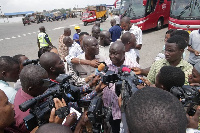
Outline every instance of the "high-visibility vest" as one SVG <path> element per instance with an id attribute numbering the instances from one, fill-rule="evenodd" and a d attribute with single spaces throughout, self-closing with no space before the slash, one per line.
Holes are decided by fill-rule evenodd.
<path id="1" fill-rule="evenodd" d="M 46 46 L 50 45 L 46 42 L 45 37 L 46 33 L 42 33 L 42 32 L 38 34 L 38 39 L 40 44 L 40 48 Z M 50 38 L 49 39 L 51 42 Z"/>

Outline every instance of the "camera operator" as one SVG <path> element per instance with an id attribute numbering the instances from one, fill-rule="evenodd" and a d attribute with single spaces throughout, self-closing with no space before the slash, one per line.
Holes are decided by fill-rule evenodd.
<path id="1" fill-rule="evenodd" d="M 32 98 L 42 94 L 48 89 L 48 86 L 45 86 L 43 79 L 47 79 L 48 78 L 48 74 L 45 69 L 38 65 L 34 65 L 30 64 L 32 65 L 28 65 L 23 68 L 20 74 L 20 79 L 22 87 L 23 88 L 19 89 L 16 95 L 14 103 L 15 117 L 16 122 L 16 126 L 20 128 L 24 133 L 28 133 L 29 131 L 27 130 L 23 120 L 29 113 L 29 110 L 25 112 L 23 112 L 19 109 L 19 105 Z"/>
<path id="2" fill-rule="evenodd" d="M 19 78 L 19 74 L 20 70 L 19 63 L 12 58 L 13 57 L 5 56 L 1 56 L 0 59 L 0 89 L 4 91 L 4 92 L 7 96 L 8 97 L 8 101 L 13 104 L 14 103 L 14 99 L 17 92 L 14 88 L 10 87 L 8 83 L 6 82 L 16 82 Z"/>
<path id="3" fill-rule="evenodd" d="M 109 70 L 114 71 L 117 73 L 118 73 L 118 68 L 123 67 L 130 67 L 128 68 L 135 67 L 140 67 L 138 63 L 136 61 L 132 61 L 127 58 L 125 58 L 125 49 L 124 45 L 121 41 L 117 41 L 112 44 L 111 45 L 109 51 L 109 55 L 110 59 L 106 60 L 106 63 L 109 68 Z M 119 133 L 120 129 L 121 116 L 121 112 L 120 108 L 118 104 L 118 97 L 115 92 L 115 84 L 109 84 L 109 86 L 104 88 L 103 92 L 103 96 L 102 98 L 105 106 L 108 107 L 112 107 L 112 114 L 109 121 L 112 128 L 112 132 L 115 133 Z"/>

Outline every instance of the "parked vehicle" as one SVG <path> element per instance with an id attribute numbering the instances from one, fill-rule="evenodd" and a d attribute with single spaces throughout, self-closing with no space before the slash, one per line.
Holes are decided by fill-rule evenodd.
<path id="1" fill-rule="evenodd" d="M 156 27 L 158 30 L 162 28 L 164 26 L 162 25 L 168 24 L 169 17 L 170 13 L 170 8 L 171 0 L 122 0 L 121 2 L 120 13 L 123 17 L 124 16 L 130 17 L 131 21 L 131 23 L 133 23 L 143 30 L 151 29 Z"/>
<path id="2" fill-rule="evenodd" d="M 200 0 L 172 0 L 170 15 L 169 19 L 169 23 L 168 28 L 171 29 L 181 29 L 186 30 L 190 32 L 193 30 L 195 30 L 200 29 L 200 4 L 199 6 Z"/>
<path id="3" fill-rule="evenodd" d="M 26 24 L 30 25 L 31 24 L 30 19 L 27 15 L 26 17 L 22 18 L 22 21 L 25 27 Z"/>
<path id="4" fill-rule="evenodd" d="M 101 5 L 97 6 L 88 6 L 87 11 L 88 12 L 83 13 L 82 18 L 83 23 L 84 21 L 84 26 L 85 26 L 89 23 L 101 20 L 103 22 L 108 18 L 107 14 L 106 5 Z"/>

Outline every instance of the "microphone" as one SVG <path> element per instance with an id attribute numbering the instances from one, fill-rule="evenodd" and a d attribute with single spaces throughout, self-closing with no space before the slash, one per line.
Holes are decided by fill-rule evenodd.
<path id="1" fill-rule="evenodd" d="M 122 70 L 122 72 L 127 72 L 132 76 L 138 77 L 132 70 L 127 67 L 123 67 Z M 142 80 L 138 78 L 138 82 L 140 83 L 144 83 L 143 82 Z"/>
<path id="2" fill-rule="evenodd" d="M 100 74 L 105 68 L 105 64 L 104 63 L 100 63 L 100 65 L 98 67 L 95 72 L 95 75 L 100 75 Z"/>

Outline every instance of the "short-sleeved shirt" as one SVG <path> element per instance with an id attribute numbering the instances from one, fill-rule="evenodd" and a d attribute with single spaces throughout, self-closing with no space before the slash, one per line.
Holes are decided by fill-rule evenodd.
<path id="1" fill-rule="evenodd" d="M 163 66 L 170 66 L 169 62 L 165 59 L 161 59 L 157 61 L 156 61 L 153 63 L 147 76 L 148 80 L 153 84 L 155 84 L 156 77 L 160 70 Z M 188 83 L 188 77 L 192 72 L 193 66 L 186 61 L 182 59 L 181 59 L 180 63 L 175 67 L 181 68 L 181 69 L 185 74 L 185 85 L 189 84 Z"/>
<path id="2" fill-rule="evenodd" d="M 68 64 L 71 64 L 71 60 L 74 58 L 75 58 L 80 55 L 84 53 L 84 52 L 81 47 L 78 43 L 74 43 L 71 48 L 70 47 L 69 53 L 65 58 Z"/>
<path id="3" fill-rule="evenodd" d="M 134 49 L 131 49 L 127 52 L 125 52 L 126 58 L 130 58 L 128 59 L 132 60 L 136 61 L 137 56 Z"/>
<path id="4" fill-rule="evenodd" d="M 110 45 L 108 46 L 103 46 L 99 45 L 99 54 L 103 59 L 104 61 L 109 58 L 109 51 Z"/>
<path id="5" fill-rule="evenodd" d="M 120 38 L 122 29 L 121 28 L 120 26 L 116 25 L 112 27 L 109 29 L 109 31 L 111 35 L 112 42 L 114 42 L 118 39 Z"/>
<path id="6" fill-rule="evenodd" d="M 77 72 L 79 77 L 84 78 L 90 75 L 95 73 L 96 68 L 93 67 L 89 65 L 75 64 L 77 65 L 73 65 L 74 70 Z M 96 55 L 95 57 L 99 62 L 103 62 L 104 61 L 102 57 L 100 55 Z M 82 54 L 77 57 L 77 58 L 85 60 L 85 53 Z"/>
<path id="7" fill-rule="evenodd" d="M 0 80 L 0 88 L 3 92 L 4 90 L 4 92 L 8 98 L 8 101 L 13 104 L 14 102 L 15 96 L 17 92 L 14 88 L 10 87 L 8 83 L 2 80 Z"/>
<path id="8" fill-rule="evenodd" d="M 120 119 L 121 119 L 121 112 L 118 102 L 118 97 L 115 92 L 115 84 L 110 83 L 109 86 L 110 87 L 105 87 L 103 91 L 103 97 L 102 97 L 104 104 L 104 106 L 108 107 L 111 106 L 112 108 L 112 112 L 113 120 Z M 140 65 L 135 61 L 130 60 L 129 58 L 125 58 L 125 60 L 123 64 L 124 67 L 130 67 L 128 68 L 136 67 L 140 67 Z M 118 68 L 121 68 L 116 66 L 115 66 L 110 59 L 108 59 L 105 61 L 110 70 L 115 72 L 118 73 Z"/>
<path id="9" fill-rule="evenodd" d="M 190 44 L 192 48 L 197 51 L 200 52 L 200 31 L 199 33 L 200 30 L 195 30 L 191 32 L 189 40 L 189 46 Z M 200 61 L 200 56 L 196 56 L 193 52 L 190 52 L 189 58 L 188 62 L 192 64 L 195 64 Z"/>
<path id="10" fill-rule="evenodd" d="M 134 34 L 136 39 L 136 43 L 137 45 L 142 44 L 142 30 L 137 26 L 136 26 L 133 24 L 129 31 L 129 32 Z M 139 58 L 139 50 L 138 49 L 134 49 L 136 53 L 136 54 Z M 125 30 L 125 32 L 126 32 L 126 31 Z"/>
<path id="11" fill-rule="evenodd" d="M 16 126 L 20 128 L 23 133 L 28 133 L 31 131 L 28 131 L 23 120 L 25 117 L 29 115 L 29 110 L 25 111 L 27 112 L 23 112 L 19 109 L 19 105 L 30 99 L 34 98 L 33 97 L 26 93 L 21 89 L 19 89 L 16 95 L 14 103 L 15 116 Z"/>
<path id="12" fill-rule="evenodd" d="M 75 40 L 79 39 L 79 34 L 77 33 L 76 32 L 73 36 L 73 40 Z M 80 44 L 79 40 L 77 43 Z"/>

